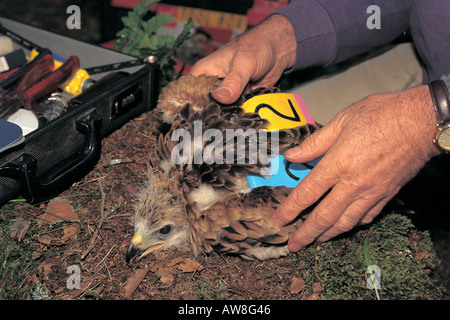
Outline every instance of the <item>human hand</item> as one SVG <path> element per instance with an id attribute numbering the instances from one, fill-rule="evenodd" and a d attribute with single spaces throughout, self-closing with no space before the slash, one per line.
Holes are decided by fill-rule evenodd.
<path id="1" fill-rule="evenodd" d="M 225 104 L 231 104 L 237 100 L 249 82 L 254 87 L 266 87 L 275 84 L 281 76 L 284 70 L 292 66 L 295 62 L 296 42 L 294 31 L 290 23 L 283 15 L 273 15 L 260 24 L 234 39 L 198 62 L 191 68 L 190 73 L 198 76 L 203 74 L 210 75 L 216 75 L 224 79 L 220 86 L 212 92 L 212 96 L 219 102 Z"/>
<path id="2" fill-rule="evenodd" d="M 360 101 L 338 113 L 329 124 L 311 135 L 298 146 L 284 153 L 285 158 L 291 162 L 304 163 L 324 155 L 318 164 L 299 184 L 274 213 L 273 220 L 279 226 L 289 223 L 302 211 L 317 202 L 326 192 L 331 190 L 316 206 L 306 220 L 291 237 L 288 246 L 291 251 L 297 251 L 315 240 L 324 241 L 350 230 L 358 224 L 366 224 L 372 221 L 385 205 L 400 189 L 404 184 L 414 177 L 431 157 L 440 153 L 432 141 L 436 128 L 436 119 L 430 94 L 427 85 L 416 88 L 396 93 L 374 95 Z"/>

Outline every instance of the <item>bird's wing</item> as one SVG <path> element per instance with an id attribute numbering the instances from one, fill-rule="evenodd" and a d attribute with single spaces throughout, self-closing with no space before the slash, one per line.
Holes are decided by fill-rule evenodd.
<path id="1" fill-rule="evenodd" d="M 280 204 L 288 195 L 291 189 L 282 187 L 261 187 L 253 189 L 249 193 L 234 194 L 217 202 L 202 212 L 192 200 L 189 194 L 189 188 L 184 188 L 187 205 L 187 215 L 191 228 L 190 241 L 194 254 L 214 252 L 237 254 L 245 258 L 255 258 L 262 259 L 278 257 L 287 253 L 286 245 L 290 236 L 302 222 L 304 218 L 300 218 L 294 223 L 281 228 L 274 225 L 271 219 L 271 215 Z"/>
<path id="2" fill-rule="evenodd" d="M 221 81 L 218 77 L 189 75 L 181 77 L 163 89 L 159 99 L 158 108 L 164 114 L 164 118 L 170 118 L 171 127 L 167 132 L 160 135 L 150 156 L 152 165 L 158 167 L 167 172 L 176 169 L 185 173 L 184 180 L 193 190 L 203 184 L 207 184 L 217 189 L 225 189 L 231 192 L 239 192 L 240 182 L 247 173 L 258 174 L 269 171 L 270 162 L 269 157 L 277 155 L 298 144 L 313 131 L 314 127 L 308 124 L 297 128 L 267 132 L 270 123 L 255 113 L 247 113 L 241 107 L 246 100 L 258 95 L 279 92 L 277 87 L 251 89 L 247 87 L 236 103 L 229 105 L 220 105 L 211 98 L 211 92 Z"/>
<path id="3" fill-rule="evenodd" d="M 200 184 L 209 184 L 215 188 L 225 188 L 231 191 L 235 191 L 236 179 L 240 179 L 248 173 L 260 174 L 270 166 L 269 157 L 281 154 L 286 150 L 298 144 L 315 130 L 310 124 L 294 128 L 271 132 L 266 131 L 269 122 L 255 113 L 246 113 L 239 105 L 223 107 L 215 103 L 205 106 L 202 113 L 190 113 L 186 121 L 179 116 L 173 121 L 170 130 L 166 133 L 159 136 L 154 149 L 150 151 L 152 163 L 167 172 L 175 168 L 179 169 L 185 172 L 186 181 L 195 189 Z"/>

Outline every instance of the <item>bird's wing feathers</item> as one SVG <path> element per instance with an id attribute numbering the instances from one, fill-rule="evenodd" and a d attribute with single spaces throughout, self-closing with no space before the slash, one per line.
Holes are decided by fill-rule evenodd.
<path id="1" fill-rule="evenodd" d="M 211 98 L 211 91 L 222 81 L 215 76 L 204 76 L 196 77 L 188 74 L 171 83 L 162 90 L 157 108 L 164 114 L 163 119 L 170 119 L 171 127 L 167 133 L 161 135 L 155 148 L 151 153 L 152 163 L 158 166 L 167 172 L 175 166 L 186 173 L 186 182 L 193 188 L 197 188 L 201 182 L 209 184 L 215 188 L 225 188 L 231 191 L 235 191 L 235 180 L 240 178 L 247 173 L 259 174 L 270 165 L 267 159 L 268 156 L 279 154 L 298 144 L 314 130 L 313 126 L 307 125 L 296 128 L 267 133 L 263 137 L 259 133 L 266 130 L 269 124 L 267 120 L 263 119 L 256 113 L 246 113 L 241 107 L 244 102 L 253 96 L 280 91 L 277 87 L 252 89 L 247 88 L 237 102 L 231 105 L 220 105 Z M 179 135 L 180 129 L 184 129 L 183 134 L 189 134 L 188 146 L 182 151 L 191 151 L 188 157 L 182 163 L 172 160 L 174 148 L 186 142 Z M 273 149 L 272 144 L 278 147 Z"/>
<path id="2" fill-rule="evenodd" d="M 187 213 L 188 219 L 191 224 L 191 244 L 194 254 L 213 252 L 238 254 L 246 258 L 251 258 L 265 259 L 279 256 L 287 253 L 286 244 L 290 236 L 302 221 L 300 218 L 296 223 L 280 228 L 274 225 L 271 219 L 272 214 L 278 206 L 289 194 L 290 189 L 285 187 L 261 187 L 253 189 L 249 193 L 231 195 L 213 205 L 206 210 L 200 211 L 189 195 L 189 189 L 185 187 L 185 194 L 187 205 Z"/>

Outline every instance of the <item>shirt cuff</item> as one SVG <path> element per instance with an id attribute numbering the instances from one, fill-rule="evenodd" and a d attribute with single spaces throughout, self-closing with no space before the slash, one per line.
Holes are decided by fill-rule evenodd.
<path id="1" fill-rule="evenodd" d="M 443 80 L 447 88 L 447 89 L 449 92 L 450 94 L 450 75 L 446 75 L 448 76 L 444 76 L 440 79 Z"/>

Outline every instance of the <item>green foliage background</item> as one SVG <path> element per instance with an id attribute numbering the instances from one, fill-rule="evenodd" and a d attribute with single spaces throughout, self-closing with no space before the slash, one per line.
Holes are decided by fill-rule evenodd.
<path id="1" fill-rule="evenodd" d="M 146 18 L 150 14 L 149 7 L 159 0 L 145 0 L 136 5 L 122 20 L 124 28 L 117 33 L 118 39 L 114 47 L 117 50 L 138 57 L 146 58 L 150 56 L 156 57 L 156 62 L 160 68 L 162 76 L 162 87 L 171 81 L 175 80 L 177 76 L 174 69 L 175 63 L 173 58 L 177 56 L 176 51 L 184 42 L 190 38 L 193 24 L 191 19 L 185 25 L 181 33 L 176 37 L 169 34 L 156 34 L 156 31 L 167 23 L 176 20 L 172 16 L 164 14 L 159 14 L 150 18 Z"/>

